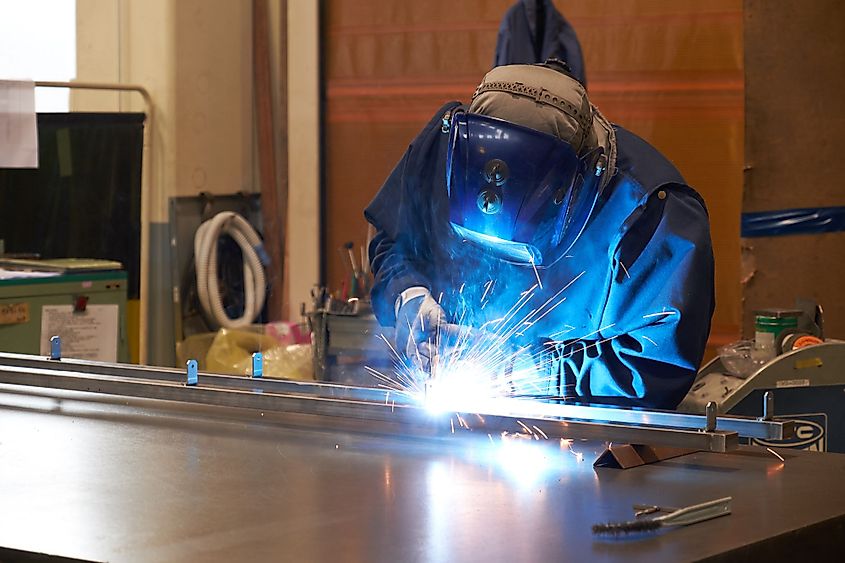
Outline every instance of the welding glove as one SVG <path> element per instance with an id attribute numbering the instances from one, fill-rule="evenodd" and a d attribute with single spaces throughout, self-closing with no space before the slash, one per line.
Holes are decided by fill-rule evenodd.
<path id="1" fill-rule="evenodd" d="M 404 291 L 397 300 L 395 307 L 396 318 L 394 342 L 397 352 L 404 355 L 415 367 L 429 373 L 433 361 L 436 357 L 441 340 L 456 331 L 457 327 L 448 323 L 444 311 L 433 297 L 428 289 L 423 287 L 413 287 Z"/>

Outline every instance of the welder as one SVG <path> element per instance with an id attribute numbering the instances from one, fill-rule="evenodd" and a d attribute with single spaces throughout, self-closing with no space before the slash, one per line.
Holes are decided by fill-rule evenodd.
<path id="1" fill-rule="evenodd" d="M 443 106 L 418 134 L 364 213 L 377 232 L 369 248 L 375 280 L 372 296 L 374 310 L 381 324 L 395 327 L 395 348 L 410 358 L 434 359 L 443 336 L 467 326 L 481 334 L 510 314 L 528 291 L 538 304 L 554 299 L 557 305 L 508 332 L 508 345 L 526 351 L 542 373 L 542 394 L 585 402 L 674 409 L 690 388 L 704 352 L 714 306 L 714 267 L 708 217 L 704 201 L 665 157 L 643 139 L 608 120 L 589 102 L 584 88 L 560 61 L 550 60 L 540 65 L 504 65 L 488 72 L 467 106 L 454 101 Z"/>

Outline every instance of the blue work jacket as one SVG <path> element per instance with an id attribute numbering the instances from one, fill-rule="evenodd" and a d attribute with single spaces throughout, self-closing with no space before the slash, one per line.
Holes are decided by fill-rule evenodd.
<path id="1" fill-rule="evenodd" d="M 704 352 L 714 308 L 714 267 L 707 212 L 701 197 L 687 185 L 675 167 L 646 141 L 615 125 L 618 151 L 617 169 L 585 230 L 566 256 L 548 268 L 536 270 L 496 260 L 458 237 L 450 227 L 444 168 L 449 135 L 441 130 L 441 118 L 460 104 L 453 102 L 441 108 L 410 146 L 366 210 L 365 217 L 378 231 L 369 248 L 375 281 L 371 297 L 380 324 L 391 327 L 395 321 L 394 305 L 401 291 L 413 286 L 425 286 L 439 300 L 451 322 L 480 328 L 507 314 L 523 293 L 535 285 L 531 303 L 516 314 L 523 315 L 554 297 L 555 307 L 531 318 L 511 336 L 516 345 L 537 346 L 541 343 L 557 342 L 555 367 L 559 380 L 550 387 L 550 392 L 584 401 L 656 408 L 674 408 L 689 390 Z"/>

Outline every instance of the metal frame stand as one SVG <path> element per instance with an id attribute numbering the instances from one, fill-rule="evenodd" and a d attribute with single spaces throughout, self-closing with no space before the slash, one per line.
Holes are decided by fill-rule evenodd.
<path id="1" fill-rule="evenodd" d="M 151 200 L 157 195 L 155 191 L 153 160 L 155 156 L 153 144 L 155 138 L 154 129 L 154 103 L 148 90 L 142 86 L 133 84 L 50 81 L 34 81 L 35 88 L 62 88 L 84 90 L 98 90 L 120 92 L 135 92 L 143 98 L 146 112 L 146 121 L 143 148 L 146 152 L 142 165 L 141 196 L 141 225 L 140 282 L 139 295 L 141 304 L 139 314 L 139 361 L 142 365 L 148 362 L 148 332 L 149 314 L 148 308 L 149 284 L 149 237 Z"/>

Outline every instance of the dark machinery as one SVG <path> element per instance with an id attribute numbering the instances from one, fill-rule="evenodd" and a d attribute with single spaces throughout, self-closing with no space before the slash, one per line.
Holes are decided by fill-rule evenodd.
<path id="1" fill-rule="evenodd" d="M 679 411 L 694 413 L 702 411 L 707 403 L 714 402 L 719 413 L 748 416 L 762 416 L 762 395 L 768 392 L 775 398 L 777 406 L 777 419 L 796 421 L 795 437 L 785 440 L 774 441 L 763 439 L 751 439 L 752 443 L 763 445 L 845 453 L 845 363 L 845 341 L 828 341 L 823 343 L 793 350 L 775 357 L 746 378 L 731 375 L 718 357 L 702 368 L 690 392 L 679 407 Z"/>

